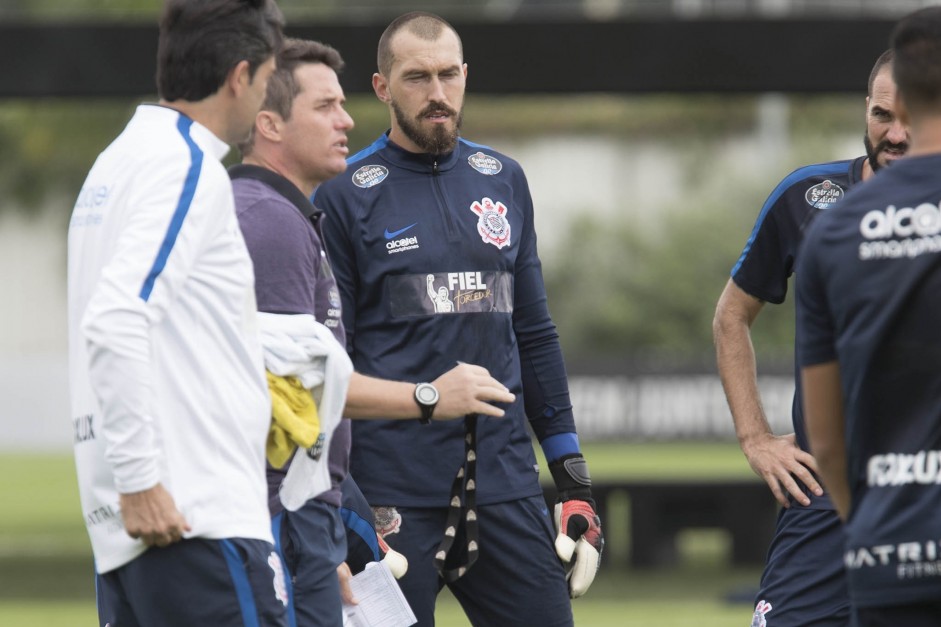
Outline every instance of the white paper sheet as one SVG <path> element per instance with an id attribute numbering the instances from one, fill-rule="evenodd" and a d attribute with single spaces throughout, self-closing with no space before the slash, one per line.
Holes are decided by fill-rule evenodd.
<path id="1" fill-rule="evenodd" d="M 343 605 L 344 627 L 407 627 L 415 624 L 417 620 L 400 589 L 394 577 L 383 562 L 372 562 L 367 565 L 366 569 L 352 578 L 351 587 L 354 598 L 358 601 L 357 605 Z"/>

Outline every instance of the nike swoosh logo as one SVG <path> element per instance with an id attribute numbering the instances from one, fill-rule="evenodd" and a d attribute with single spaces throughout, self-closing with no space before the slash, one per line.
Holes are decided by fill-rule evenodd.
<path id="1" fill-rule="evenodd" d="M 386 239 L 392 239 L 398 236 L 412 228 L 418 224 L 413 222 L 413 224 L 405 227 L 401 229 L 391 232 L 385 228 L 384 235 Z"/>

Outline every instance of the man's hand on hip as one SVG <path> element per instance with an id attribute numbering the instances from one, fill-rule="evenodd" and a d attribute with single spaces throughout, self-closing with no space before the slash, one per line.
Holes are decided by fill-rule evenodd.
<path id="1" fill-rule="evenodd" d="M 818 496 L 823 495 L 823 489 L 812 473 L 819 471 L 813 456 L 798 447 L 794 433 L 778 437 L 768 432 L 741 443 L 743 452 L 755 473 L 767 483 L 778 502 L 784 507 L 790 507 L 789 495 L 801 505 L 810 505 L 810 500 L 804 492 L 801 483 Z"/>
<path id="2" fill-rule="evenodd" d="M 138 492 L 120 495 L 121 513 L 126 531 L 130 537 L 141 540 L 145 545 L 163 547 L 181 540 L 184 533 L 192 529 L 178 510 L 172 497 L 160 483 L 152 488 Z"/>

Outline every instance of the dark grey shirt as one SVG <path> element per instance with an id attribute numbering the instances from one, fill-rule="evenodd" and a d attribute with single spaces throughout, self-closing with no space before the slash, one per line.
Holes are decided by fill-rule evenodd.
<path id="1" fill-rule="evenodd" d="M 255 166 L 241 165 L 230 168 L 238 220 L 254 266 L 256 299 L 259 311 L 280 314 L 311 314 L 319 322 L 330 328 L 341 343 L 345 344 L 345 336 L 341 318 L 340 299 L 335 280 L 325 254 L 317 224 L 320 214 L 298 188 L 286 179 L 269 170 Z M 349 472 L 350 422 L 343 418 L 331 441 L 328 460 L 332 483 L 331 489 L 317 496 L 318 500 L 339 506 L 341 501 L 339 486 Z M 278 488 L 288 468 L 278 470 L 269 466 L 267 471 L 269 488 L 269 508 L 273 516 L 283 509 L 278 496 Z"/>

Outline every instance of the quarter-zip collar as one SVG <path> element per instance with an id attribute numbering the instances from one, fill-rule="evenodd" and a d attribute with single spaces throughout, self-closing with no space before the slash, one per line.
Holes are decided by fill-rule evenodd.
<path id="1" fill-rule="evenodd" d="M 458 162 L 459 157 L 460 137 L 454 150 L 448 153 L 437 155 L 426 153 L 412 153 L 402 148 L 389 139 L 387 131 L 373 146 L 378 149 L 385 148 L 382 154 L 391 164 L 412 171 L 422 173 L 440 173 L 452 169 Z M 382 147 L 375 145 L 382 143 Z"/>

